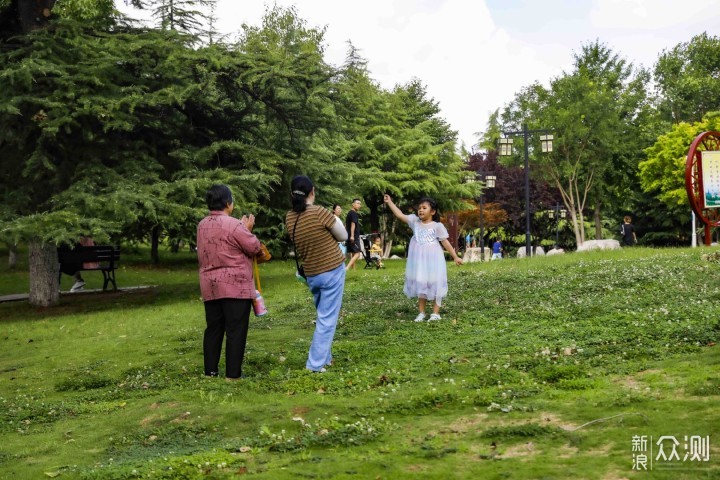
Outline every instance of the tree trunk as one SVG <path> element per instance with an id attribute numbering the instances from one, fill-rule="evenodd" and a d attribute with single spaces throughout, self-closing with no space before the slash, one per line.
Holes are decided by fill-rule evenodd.
<path id="1" fill-rule="evenodd" d="M 373 196 L 364 197 L 365 204 L 368 208 L 370 212 L 368 220 L 368 224 L 364 224 L 363 232 L 366 234 L 371 233 L 376 231 L 380 232 L 381 230 L 380 220 L 381 214 L 381 209 L 384 204 L 382 197 Z"/>
<path id="2" fill-rule="evenodd" d="M 59 267 L 57 249 L 54 245 L 44 243 L 39 240 L 32 240 L 29 245 L 29 272 L 30 276 L 29 295 L 29 303 L 34 306 L 38 306 L 47 307 L 59 304 Z"/>
<path id="3" fill-rule="evenodd" d="M 17 265 L 17 244 L 9 242 L 7 244 L 9 254 L 8 259 L 8 268 L 13 271 Z"/>
<path id="4" fill-rule="evenodd" d="M 155 265 L 159 265 L 159 246 L 160 234 L 161 230 L 159 225 L 157 225 L 152 228 L 151 237 L 151 263 Z"/>
<path id="5" fill-rule="evenodd" d="M 390 257 L 390 253 L 392 249 L 393 240 L 388 240 L 385 245 L 385 246 L 383 254 L 383 258 L 388 258 Z"/>
<path id="6" fill-rule="evenodd" d="M 600 203 L 596 202 L 594 211 L 595 233 L 595 239 L 602 239 L 603 237 L 602 231 L 601 218 Z"/>
<path id="7" fill-rule="evenodd" d="M 577 214 L 575 210 L 574 211 L 575 206 L 573 204 L 573 210 L 570 211 L 570 214 L 573 226 L 573 230 L 575 235 L 576 242 L 576 246 L 582 245 L 583 241 L 580 230 L 579 223 L 579 219 Z"/>

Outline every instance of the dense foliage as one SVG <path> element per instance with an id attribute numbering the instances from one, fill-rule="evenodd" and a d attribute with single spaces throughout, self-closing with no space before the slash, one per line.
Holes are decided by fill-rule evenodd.
<path id="1" fill-rule="evenodd" d="M 83 233 L 102 240 L 150 242 L 156 263 L 161 242 L 173 245 L 193 240 L 196 222 L 204 214 L 203 193 L 212 182 L 225 182 L 233 188 L 240 211 L 258 213 L 258 230 L 278 253 L 285 249 L 282 221 L 289 204 L 286 194 L 291 177 L 300 173 L 308 175 L 319 185 L 320 201 L 347 203 L 354 196 L 364 197 L 377 227 L 381 194 L 389 191 L 409 204 L 424 194 L 436 195 L 446 206 L 455 207 L 474 189 L 461 183 L 463 160 L 454 150 L 456 135 L 439 116 L 439 108 L 418 79 L 386 92 L 371 80 L 362 60 L 352 49 L 347 64 L 337 69 L 323 61 L 323 31 L 308 27 L 292 9 L 269 8 L 261 26 L 245 26 L 241 39 L 235 45 L 221 42 L 197 46 L 197 36 L 183 33 L 194 24 L 179 21 L 194 12 L 190 7 L 204 2 L 155 2 L 161 29 L 132 28 L 106 17 L 104 23 L 58 18 L 49 27 L 18 36 L 0 52 L 0 141 L 6 161 L 0 182 L 4 239 L 12 244 L 35 238 L 46 244 L 73 243 Z M 173 14 L 168 6 L 188 8 Z"/>

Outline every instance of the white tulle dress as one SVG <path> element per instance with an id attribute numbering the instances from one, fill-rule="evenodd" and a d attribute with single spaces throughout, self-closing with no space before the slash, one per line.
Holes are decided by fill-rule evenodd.
<path id="1" fill-rule="evenodd" d="M 442 223 L 434 222 L 423 224 L 415 214 L 410 214 L 408 218 L 408 224 L 413 231 L 413 236 L 410 241 L 405 281 L 404 292 L 409 298 L 424 298 L 430 301 L 434 301 L 440 306 L 443 298 L 447 296 L 448 291 L 447 274 L 447 268 L 442 246 L 439 242 L 449 237 L 447 230 Z"/>

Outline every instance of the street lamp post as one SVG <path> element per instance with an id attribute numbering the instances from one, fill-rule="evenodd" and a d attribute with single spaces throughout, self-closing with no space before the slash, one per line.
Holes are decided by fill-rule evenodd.
<path id="1" fill-rule="evenodd" d="M 483 211 L 484 203 L 484 192 L 480 192 L 480 235 L 481 257 L 481 261 L 484 261 L 485 258 L 484 253 L 484 209 Z M 492 175 L 488 175 L 484 177 L 486 188 L 494 188 L 495 184 L 496 176 Z"/>
<path id="2" fill-rule="evenodd" d="M 531 254 L 530 212 L 529 173 L 529 135 L 535 133 L 543 133 L 540 138 L 541 142 L 541 152 L 552 152 L 553 135 L 549 134 L 550 130 L 544 129 L 540 129 L 528 130 L 527 123 L 523 123 L 523 129 L 519 131 L 503 131 L 504 138 L 500 138 L 500 156 L 509 156 L 512 152 L 512 139 L 507 136 L 518 135 L 522 135 L 524 142 L 524 159 L 525 181 L 525 205 L 526 227 L 526 256 L 530 258 Z"/>
<path id="3" fill-rule="evenodd" d="M 493 175 L 485 175 L 480 171 L 472 173 L 468 172 L 466 180 L 469 183 L 473 183 L 478 181 L 478 179 L 485 182 L 485 188 L 494 188 L 497 176 Z M 480 239 L 481 261 L 484 261 L 484 192 L 481 190 L 479 197 L 479 205 L 480 209 L 479 211 Z"/>
<path id="4" fill-rule="evenodd" d="M 566 217 L 567 211 L 561 207 L 558 202 L 552 209 L 548 211 L 550 218 L 556 218 L 556 236 L 555 249 L 559 248 L 559 222 L 560 218 L 565 219 Z"/>

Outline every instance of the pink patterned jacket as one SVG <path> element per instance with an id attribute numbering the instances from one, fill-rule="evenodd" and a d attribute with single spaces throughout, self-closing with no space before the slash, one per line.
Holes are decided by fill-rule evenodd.
<path id="1" fill-rule="evenodd" d="M 203 219 L 198 225 L 197 234 L 197 249 L 199 264 L 200 287 L 203 301 L 207 301 L 226 298 L 245 299 L 255 299 L 255 290 L 252 273 L 252 259 L 261 252 L 260 241 L 245 226 L 241 221 L 230 216 L 221 211 L 210 211 L 208 216 Z"/>

